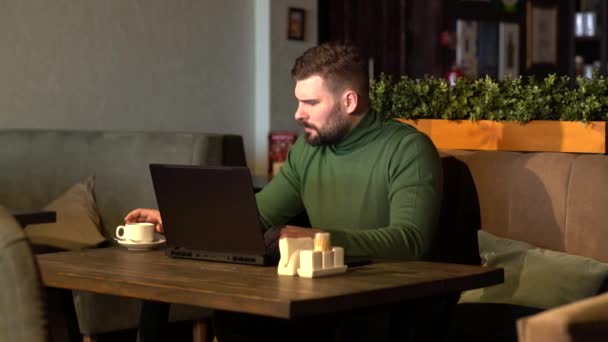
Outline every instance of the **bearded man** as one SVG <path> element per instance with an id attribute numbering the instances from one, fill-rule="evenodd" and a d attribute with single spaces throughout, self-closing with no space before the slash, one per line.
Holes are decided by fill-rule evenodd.
<path id="1" fill-rule="evenodd" d="M 295 118 L 305 131 L 293 146 L 279 172 L 256 196 L 261 224 L 276 237 L 313 237 L 318 232 L 330 232 L 333 245 L 343 247 L 347 256 L 387 257 L 416 260 L 428 257 L 438 221 L 442 191 L 442 176 L 440 160 L 436 148 L 427 136 L 408 125 L 385 119 L 383 114 L 370 111 L 369 84 L 367 62 L 358 49 L 349 45 L 330 43 L 310 48 L 295 61 L 291 74 L 295 82 L 295 96 L 298 102 Z M 390 338 L 383 329 L 391 318 L 385 311 L 362 315 L 346 315 L 338 319 L 310 322 L 296 322 L 225 312 L 215 312 L 215 329 L 220 342 L 235 340 L 318 340 L 323 336 L 330 340 L 341 336 L 341 340 L 381 340 Z M 162 220 L 158 211 L 151 209 L 136 209 L 125 217 L 126 222 L 152 222 L 157 224 L 157 230 L 162 231 Z M 313 228 L 293 226 L 286 223 L 305 210 Z"/>

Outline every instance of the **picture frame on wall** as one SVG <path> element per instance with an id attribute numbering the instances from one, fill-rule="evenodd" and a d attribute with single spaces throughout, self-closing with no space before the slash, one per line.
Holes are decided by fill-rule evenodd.
<path id="1" fill-rule="evenodd" d="M 526 8 L 526 22 L 527 26 L 526 35 L 527 50 L 526 57 L 526 64 L 528 68 L 538 65 L 557 65 L 558 43 L 557 35 L 558 31 L 558 9 L 556 5 L 544 5 L 536 4 L 528 0 Z"/>
<path id="2" fill-rule="evenodd" d="M 287 33 L 287 38 L 290 40 L 294 40 L 303 41 L 305 38 L 305 31 L 306 13 L 305 9 L 292 7 L 289 7 L 288 10 Z"/>
<path id="3" fill-rule="evenodd" d="M 463 72 L 465 76 L 473 79 L 477 78 L 478 72 L 478 52 L 477 48 L 478 42 L 478 21 L 459 20 L 456 23 L 456 39 L 457 43 L 456 50 L 456 64 Z"/>
<path id="4" fill-rule="evenodd" d="M 513 78 L 519 76 L 519 69 L 520 51 L 519 40 L 520 36 L 519 25 L 516 23 L 501 22 L 499 25 L 499 45 L 498 78 L 499 80 L 503 80 L 509 77 Z"/>

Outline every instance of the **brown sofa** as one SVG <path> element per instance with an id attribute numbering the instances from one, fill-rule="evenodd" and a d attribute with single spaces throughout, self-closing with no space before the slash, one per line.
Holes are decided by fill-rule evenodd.
<path id="1" fill-rule="evenodd" d="M 608 199 L 608 156 L 583 154 L 541 152 L 537 153 L 528 153 L 497 151 L 479 151 L 441 150 L 445 180 L 444 199 L 436 253 L 441 261 L 465 263 L 480 263 L 476 234 L 479 229 L 501 238 L 524 242 L 541 249 L 540 256 L 554 251 L 591 258 L 596 262 L 608 263 Z M 494 303 L 487 301 L 478 303 L 458 303 L 452 315 L 449 340 L 493 340 L 517 341 L 515 319 L 543 311 L 547 307 L 536 307 L 514 303 Z M 542 278 L 536 286 L 542 291 L 560 289 L 561 283 L 542 284 Z M 597 286 L 598 293 L 606 286 Z M 593 283 L 589 288 L 595 288 Z"/>

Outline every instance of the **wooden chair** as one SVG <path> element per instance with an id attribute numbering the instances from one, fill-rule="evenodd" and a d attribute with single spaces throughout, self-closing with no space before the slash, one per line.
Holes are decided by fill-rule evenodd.
<path id="1" fill-rule="evenodd" d="M 522 318 L 517 321 L 518 342 L 561 341 L 566 342 L 583 341 L 587 342 L 604 341 L 608 338 L 608 293 L 581 300 L 536 314 Z"/>

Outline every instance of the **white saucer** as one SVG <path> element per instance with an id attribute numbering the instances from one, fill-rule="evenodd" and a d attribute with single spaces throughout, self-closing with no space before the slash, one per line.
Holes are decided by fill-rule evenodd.
<path id="1" fill-rule="evenodd" d="M 149 250 L 154 249 L 166 242 L 166 239 L 162 236 L 157 236 L 157 240 L 150 242 L 136 242 L 131 240 L 127 240 L 115 238 L 115 239 L 120 245 L 125 247 L 129 250 L 140 251 L 145 250 Z"/>

